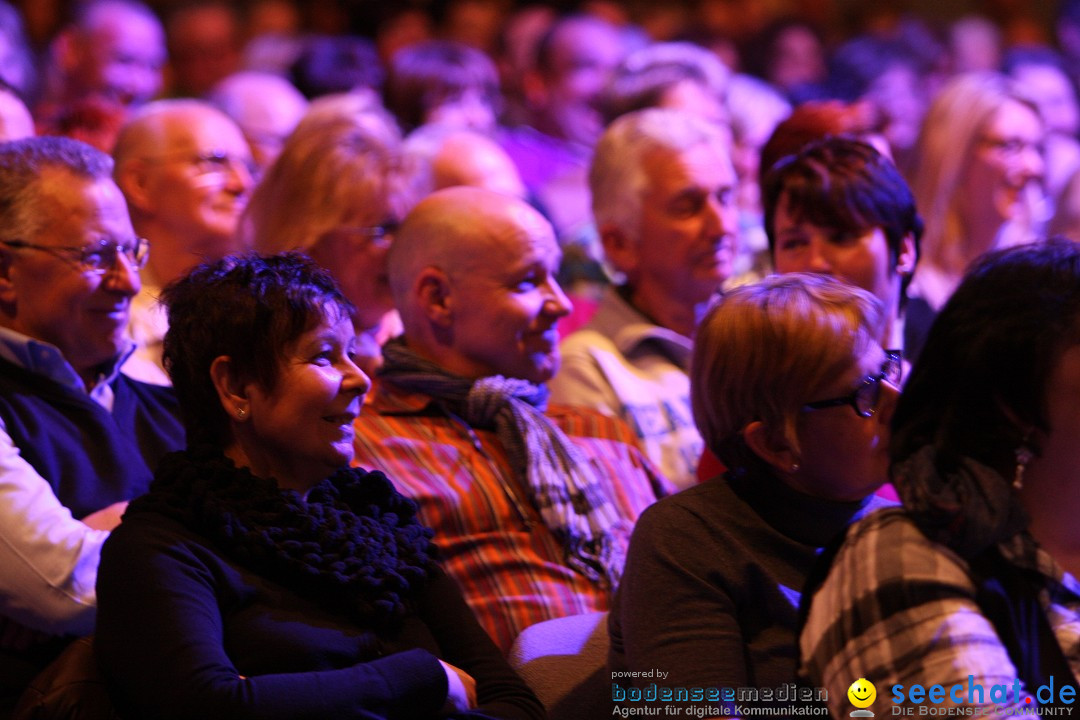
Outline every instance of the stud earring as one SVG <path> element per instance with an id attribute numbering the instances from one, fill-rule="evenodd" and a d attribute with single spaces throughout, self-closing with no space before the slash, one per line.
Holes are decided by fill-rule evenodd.
<path id="1" fill-rule="evenodd" d="M 798 472 L 801 466 L 797 463 L 792 463 L 789 469 L 790 472 L 793 473 Z"/>
<path id="2" fill-rule="evenodd" d="M 236 416 L 239 420 L 244 418 L 246 414 L 246 410 L 243 408 L 238 408 L 236 411 Z"/>

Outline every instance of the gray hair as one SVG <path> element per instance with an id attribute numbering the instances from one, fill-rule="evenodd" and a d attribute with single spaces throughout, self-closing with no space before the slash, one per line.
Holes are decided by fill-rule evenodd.
<path id="1" fill-rule="evenodd" d="M 596 147 L 589 174 L 593 213 L 598 229 L 610 223 L 634 240 L 638 239 L 643 191 L 647 190 L 648 179 L 645 169 L 645 157 L 655 151 L 681 153 L 706 144 L 719 144 L 728 153 L 728 136 L 723 128 L 702 118 L 679 111 L 656 108 L 651 108 L 627 114 L 614 121 L 603 134 Z"/>
<path id="2" fill-rule="evenodd" d="M 33 240 L 39 233 L 44 219 L 40 210 L 40 178 L 46 169 L 64 170 L 78 177 L 93 181 L 111 178 L 113 163 L 108 155 L 82 142 L 62 137 L 34 137 L 0 144 L 0 239 Z"/>

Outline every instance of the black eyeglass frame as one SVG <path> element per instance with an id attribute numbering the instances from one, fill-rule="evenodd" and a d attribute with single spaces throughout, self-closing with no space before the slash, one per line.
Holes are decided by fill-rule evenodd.
<path id="1" fill-rule="evenodd" d="M 881 382 L 885 381 L 898 388 L 902 377 L 902 355 L 896 351 L 886 351 L 886 358 L 879 373 L 864 377 L 860 384 L 852 392 L 845 396 L 810 402 L 802 406 L 802 411 L 811 411 L 849 405 L 859 417 L 868 418 L 874 416 L 881 397 Z"/>

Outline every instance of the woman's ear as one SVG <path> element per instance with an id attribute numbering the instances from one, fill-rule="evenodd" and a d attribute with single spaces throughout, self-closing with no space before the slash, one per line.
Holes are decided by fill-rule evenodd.
<path id="1" fill-rule="evenodd" d="M 744 427 L 742 433 L 747 446 L 760 458 L 781 473 L 790 474 L 798 470 L 798 456 L 782 437 L 775 437 L 761 421 L 754 421 Z"/>
<path id="2" fill-rule="evenodd" d="M 249 416 L 249 402 L 245 387 L 236 376 L 232 367 L 231 357 L 222 355 L 214 359 L 210 367 L 211 378 L 223 408 L 230 419 L 243 423 Z"/>

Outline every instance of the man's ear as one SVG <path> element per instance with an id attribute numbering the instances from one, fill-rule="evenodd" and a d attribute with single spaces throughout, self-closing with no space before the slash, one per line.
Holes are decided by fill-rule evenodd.
<path id="1" fill-rule="evenodd" d="M 454 307 L 454 298 L 449 276 L 441 269 L 432 266 L 424 269 L 418 274 L 413 286 L 413 295 L 424 316 L 438 327 L 445 328 L 451 324 Z"/>
<path id="2" fill-rule="evenodd" d="M 628 275 L 637 270 L 639 263 L 639 252 L 638 243 L 624 233 L 622 229 L 610 223 L 606 223 L 598 229 L 606 260 L 618 271 Z"/>
<path id="3" fill-rule="evenodd" d="M 250 415 L 250 403 L 247 393 L 246 387 L 237 376 L 230 357 L 222 355 L 215 358 L 212 362 L 210 368 L 210 374 L 214 386 L 225 413 L 232 419 L 241 422 L 245 421 Z"/>
<path id="4" fill-rule="evenodd" d="M 909 276 L 914 272 L 917 259 L 916 246 L 914 235 L 909 233 L 902 238 L 899 246 L 896 267 L 896 273 L 904 277 Z"/>
<path id="5" fill-rule="evenodd" d="M 150 181 L 150 168 L 147 162 L 137 159 L 129 159 L 116 169 L 116 182 L 124 195 L 130 208 L 145 213 L 149 213 L 154 205 L 149 189 Z"/>
<path id="6" fill-rule="evenodd" d="M 782 474 L 790 474 L 797 469 L 798 457 L 785 440 L 781 437 L 776 437 L 761 421 L 755 421 L 748 424 L 742 431 L 744 439 L 747 445 L 755 454 Z"/>

